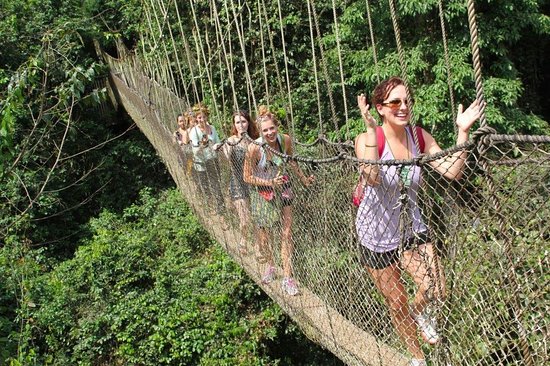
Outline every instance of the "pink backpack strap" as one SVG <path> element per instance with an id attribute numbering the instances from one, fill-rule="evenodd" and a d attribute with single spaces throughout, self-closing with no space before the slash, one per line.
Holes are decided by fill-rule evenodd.
<path id="1" fill-rule="evenodd" d="M 423 129 L 419 126 L 415 126 L 416 132 L 418 139 L 420 149 L 420 153 L 424 153 L 425 151 L 425 142 L 423 134 Z"/>
<path id="2" fill-rule="evenodd" d="M 377 141 L 379 156 L 379 158 L 381 158 L 385 147 L 385 136 L 383 130 L 381 126 L 377 126 L 376 129 Z M 425 142 L 423 134 L 423 129 L 419 126 L 415 126 L 416 132 L 418 139 L 420 149 L 420 153 L 424 153 L 425 151 Z M 411 132 L 412 134 L 412 129 Z"/>
<path id="3" fill-rule="evenodd" d="M 376 126 L 376 130 L 377 142 L 378 148 L 379 158 L 381 158 L 384 150 L 385 144 L 385 136 L 383 130 L 381 126 Z"/>

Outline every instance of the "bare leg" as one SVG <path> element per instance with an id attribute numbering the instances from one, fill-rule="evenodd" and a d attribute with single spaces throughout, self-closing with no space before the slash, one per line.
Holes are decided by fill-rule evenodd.
<path id="1" fill-rule="evenodd" d="M 291 229 L 292 221 L 292 206 L 284 206 L 282 209 L 282 234 L 281 253 L 284 277 L 292 277 L 293 273 L 292 266 L 292 257 L 294 249 L 293 245 Z"/>
<path id="2" fill-rule="evenodd" d="M 239 218 L 239 222 L 241 237 L 239 244 L 239 251 L 243 254 L 247 254 L 247 247 L 246 245 L 249 238 L 249 233 L 250 215 L 248 207 L 246 202 L 244 199 L 240 199 L 233 202 L 238 214 Z"/>
<path id="3" fill-rule="evenodd" d="M 274 267 L 275 265 L 273 253 L 271 246 L 269 243 L 269 233 L 267 229 L 263 228 L 258 228 L 258 236 L 259 236 L 257 244 L 258 244 L 258 255 L 260 256 L 259 261 L 260 262 L 266 263 L 270 266 Z"/>
<path id="4" fill-rule="evenodd" d="M 374 269 L 366 267 L 373 279 L 376 286 L 383 295 L 390 312 L 392 322 L 400 338 L 414 358 L 421 359 L 425 358 L 424 354 L 420 346 L 417 335 L 417 326 L 410 314 L 409 310 L 407 294 L 401 279 L 401 271 L 395 263 L 383 269 Z"/>
<path id="5" fill-rule="evenodd" d="M 443 301 L 445 294 L 445 278 L 443 269 L 431 243 L 418 246 L 418 250 L 409 250 L 404 252 L 401 259 L 401 264 L 405 271 L 412 277 L 418 288 L 414 299 L 411 308 L 416 314 L 421 314 L 429 303 L 433 301 Z"/>

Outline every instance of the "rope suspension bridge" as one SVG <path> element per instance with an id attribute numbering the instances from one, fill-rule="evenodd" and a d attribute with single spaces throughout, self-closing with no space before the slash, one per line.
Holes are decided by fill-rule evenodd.
<path id="1" fill-rule="evenodd" d="M 337 8 L 332 3 L 335 54 L 323 47 L 319 18 L 321 14 L 313 0 L 306 1 L 309 34 L 302 34 L 309 59 L 303 64 L 312 70 L 308 77 L 316 88 L 308 91 L 319 109 L 307 119 L 296 109 L 305 90 L 296 90 L 298 76 L 287 56 L 283 5 L 278 1 L 212 1 L 178 6 L 176 2 L 152 1 L 145 4 L 145 23 L 148 29 L 136 50 L 130 52 L 119 42 L 116 58 L 98 49 L 110 68 L 109 89 L 115 102 L 122 105 L 155 147 L 181 191 L 211 234 L 260 286 L 297 322 L 306 335 L 350 365 L 409 365 L 411 357 L 392 324 L 387 306 L 361 261 L 354 222 L 358 211 L 350 199 L 362 160 L 355 157 L 351 140 L 355 133 L 344 69 L 344 44 L 340 41 Z M 433 305 L 440 341 L 432 347 L 423 347 L 430 365 L 542 365 L 549 360 L 548 338 L 549 322 L 548 254 L 550 207 L 550 136 L 497 134 L 482 112 L 481 125 L 467 142 L 432 155 L 421 154 L 410 160 L 366 161 L 380 166 L 421 167 L 423 183 L 419 189 L 423 220 L 430 229 L 430 236 L 438 252 L 446 283 L 445 297 Z M 215 154 L 215 174 L 202 181 L 193 174 L 194 155 L 191 147 L 174 142 L 175 117 L 203 100 L 210 104 L 210 121 L 227 137 L 234 109 L 257 110 L 258 104 L 270 104 L 284 123 L 283 128 L 295 138 L 298 123 L 315 131 L 307 144 L 294 139 L 292 154 L 273 150 L 268 153 L 282 159 L 279 169 L 292 175 L 292 270 L 299 287 L 298 296 L 288 296 L 278 281 L 263 283 L 264 265 L 256 248 L 255 221 L 251 218 L 244 233 L 229 193 L 231 176 L 244 168 L 223 153 L 241 143 L 256 144 L 268 152 L 269 148 L 245 136 L 237 142 L 224 139 Z M 452 182 L 438 174 L 432 163 L 460 151 L 467 151 L 463 178 Z M 473 1 L 467 2 L 477 100 L 484 101 Z M 369 56 L 375 66 L 374 82 L 379 81 L 388 63 L 377 50 L 371 3 L 365 2 L 368 21 Z M 395 2 L 390 0 L 388 6 L 398 51 L 393 59 L 405 81 L 408 74 Z M 452 117 L 456 108 L 443 5 L 439 0 L 437 10 L 440 19 Z M 279 219 L 269 229 L 279 277 L 282 273 L 281 233 L 286 229 Z M 203 190 L 214 178 L 223 199 L 221 204 Z M 297 164 L 305 176 L 314 175 L 314 184 L 301 186 L 292 165 Z M 336 55 L 339 72 L 328 69 L 328 58 Z M 404 276 L 406 291 L 414 293 L 415 282 Z M 430 286 L 435 286 L 441 273 L 428 273 Z M 244 236 L 248 252 L 238 246 Z M 415 145 L 421 146 L 415 133 Z"/>

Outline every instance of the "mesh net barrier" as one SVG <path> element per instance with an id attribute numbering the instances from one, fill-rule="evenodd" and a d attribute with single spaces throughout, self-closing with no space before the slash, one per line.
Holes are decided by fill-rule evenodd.
<path id="1" fill-rule="evenodd" d="M 229 143 L 225 132 L 237 103 L 228 94 L 212 100 L 210 119 L 216 121 L 223 143 L 215 150 L 211 144 L 200 147 L 209 157 L 196 158 L 198 149 L 174 141 L 175 117 L 199 99 L 197 90 L 221 91 L 215 84 L 213 63 L 223 71 L 235 94 L 244 93 L 252 108 L 262 90 L 251 92 L 251 82 L 235 83 L 237 65 L 231 65 L 233 52 L 226 48 L 224 39 L 233 37 L 228 28 L 239 34 L 239 27 L 229 21 L 225 30 L 221 11 L 229 19 L 234 5 L 219 9 L 211 2 L 208 14 L 194 14 L 193 20 L 207 23 L 218 32 L 210 34 L 211 44 L 201 44 L 199 23 L 194 33 L 195 45 L 158 38 L 158 60 L 146 52 L 138 57 L 119 46 L 119 59 L 103 54 L 111 70 L 110 82 L 112 95 L 125 108 L 157 150 L 186 199 L 213 236 L 247 272 L 299 325 L 307 336 L 327 348 L 346 363 L 356 365 L 408 365 L 411 358 L 409 342 L 423 342 L 421 332 L 414 325 L 415 339 L 403 339 L 396 330 L 414 322 L 408 312 L 396 317 L 383 292 L 399 291 L 400 299 L 411 303 L 420 286 L 426 291 L 423 297 L 427 322 L 437 329 L 439 340 L 434 346 L 422 348 L 430 365 L 541 365 L 548 361 L 549 295 L 548 252 L 550 208 L 550 136 L 499 135 L 489 128 L 480 128 L 467 143 L 430 156 L 422 154 L 405 161 L 361 161 L 355 158 L 353 143 L 327 141 L 320 123 L 319 138 L 307 145 L 294 141 L 291 155 L 246 137 Z M 376 278 L 366 269 L 360 225 L 398 239 L 396 270 L 402 274 L 399 279 Z M 360 166 L 365 163 L 389 172 L 387 182 L 378 186 L 376 193 L 383 205 L 368 205 L 354 206 L 351 201 Z M 254 174 L 267 174 L 267 178 L 285 174 L 289 181 L 271 191 L 242 183 L 246 155 L 253 144 L 260 158 L 251 162 Z M 239 64 L 242 79 L 271 77 L 279 95 L 286 95 L 284 84 L 289 72 L 255 61 L 253 70 L 247 62 Z M 452 181 L 442 176 L 439 164 L 466 151 L 462 178 Z M 147 9 L 148 25 L 157 24 L 160 34 L 169 34 L 168 9 L 156 4 Z M 299 295 L 291 296 L 282 281 L 290 271 L 296 283 Z M 419 242 L 433 242 L 433 256 L 418 248 Z M 372 223 L 374 210 L 382 210 L 388 221 Z M 268 46 L 277 31 L 275 21 L 263 40 Z M 273 281 L 264 281 L 271 257 L 274 264 Z M 425 224 L 424 237 L 410 233 L 413 226 Z M 404 261 L 403 252 L 410 247 L 414 256 Z M 307 186 L 301 178 L 313 175 L 315 180 Z M 184 63 L 191 51 L 197 62 Z M 264 21 L 269 18 L 256 3 Z M 191 75 L 196 84 L 182 80 Z M 291 121 L 284 126 L 292 134 Z M 264 158 L 268 168 L 258 166 Z M 311 27 L 316 28 L 312 14 Z"/>

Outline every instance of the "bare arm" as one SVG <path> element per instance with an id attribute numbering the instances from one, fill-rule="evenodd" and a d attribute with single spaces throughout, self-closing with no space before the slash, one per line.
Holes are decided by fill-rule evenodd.
<path id="1" fill-rule="evenodd" d="M 376 132 L 376 121 L 369 112 L 369 105 L 364 94 L 362 94 L 357 97 L 358 105 L 366 127 L 366 131 L 358 136 L 355 140 L 355 152 L 357 158 L 367 160 L 379 160 L 378 146 Z M 361 164 L 360 171 L 364 183 L 371 185 L 378 185 L 380 182 L 379 170 L 379 165 L 367 164 Z"/>
<path id="2" fill-rule="evenodd" d="M 463 173 L 465 162 L 467 158 L 467 152 L 464 150 L 458 151 L 451 155 L 430 162 L 430 165 L 437 171 L 445 177 L 452 180 L 456 180 L 461 178 Z M 462 104 L 459 104 L 456 124 L 458 128 L 458 133 L 456 143 L 458 145 L 468 141 L 470 128 L 480 116 L 482 108 L 481 104 L 476 99 L 464 112 Z M 423 132 L 426 143 L 426 152 L 433 154 L 442 150 L 432 136 L 424 130 Z"/>

